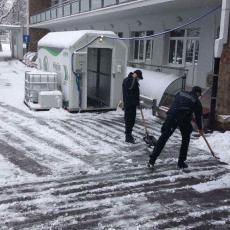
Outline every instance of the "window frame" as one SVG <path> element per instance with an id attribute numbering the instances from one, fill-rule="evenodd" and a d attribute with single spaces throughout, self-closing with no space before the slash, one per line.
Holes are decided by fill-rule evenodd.
<path id="1" fill-rule="evenodd" d="M 195 48 L 198 41 L 198 47 L 199 47 L 200 33 L 200 28 L 186 28 L 188 29 L 183 29 L 184 31 L 184 35 L 182 36 L 175 36 L 175 37 L 170 35 L 169 37 L 168 44 L 169 44 L 167 60 L 168 65 L 176 67 L 186 66 L 189 63 L 186 63 L 187 47 L 187 43 L 189 40 L 194 42 L 195 45 L 193 49 L 193 59 L 191 63 L 190 64 L 192 65 L 197 64 L 199 57 L 199 49 L 198 50 L 198 56 L 197 61 L 195 57 L 196 55 L 196 50 Z M 174 59 L 175 59 L 179 56 L 177 55 L 178 53 L 177 48 L 178 42 L 180 39 L 183 43 L 182 58 L 182 63 L 176 63 L 170 62 L 170 55 L 171 49 L 170 51 L 171 46 L 170 45 L 171 41 L 175 41 L 176 42 L 174 50 Z M 188 35 L 188 31 L 192 29 L 197 29 L 199 33 L 198 36 L 190 36 Z"/>
<path id="2" fill-rule="evenodd" d="M 152 59 L 153 53 L 154 40 L 152 39 L 139 39 L 141 40 L 135 39 L 137 40 L 133 40 L 131 45 L 132 53 L 132 59 L 134 62 L 138 62 L 142 63 L 148 61 Z M 151 35 L 155 34 L 153 30 L 149 30 L 147 31 L 131 31 L 131 37 L 137 37 L 147 36 L 147 34 Z M 146 56 L 147 52 L 146 47 L 147 49 L 147 45 L 148 41 L 150 45 L 149 57 Z M 137 55 L 136 56 L 136 51 L 137 51 Z M 137 35 L 138 33 L 138 36 Z M 137 47 L 137 50 L 136 49 Z M 141 58 L 142 57 L 144 58 Z"/>

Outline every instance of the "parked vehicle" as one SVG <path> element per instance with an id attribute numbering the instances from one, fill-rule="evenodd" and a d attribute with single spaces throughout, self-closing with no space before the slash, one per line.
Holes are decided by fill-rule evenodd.
<path id="1" fill-rule="evenodd" d="M 22 60 L 24 64 L 30 67 L 37 67 L 37 52 L 28 52 L 23 56 L 23 60 Z"/>

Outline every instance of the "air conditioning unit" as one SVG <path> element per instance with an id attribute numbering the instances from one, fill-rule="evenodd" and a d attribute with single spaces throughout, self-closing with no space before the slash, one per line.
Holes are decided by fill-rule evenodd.
<path id="1" fill-rule="evenodd" d="M 43 91 L 39 92 L 38 101 L 39 106 L 40 104 L 41 109 L 61 108 L 62 108 L 62 93 L 60 91 L 56 90 L 54 91 Z"/>

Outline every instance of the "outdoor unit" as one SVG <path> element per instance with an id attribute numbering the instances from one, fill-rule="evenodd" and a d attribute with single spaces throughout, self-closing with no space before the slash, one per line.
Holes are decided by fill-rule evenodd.
<path id="1" fill-rule="evenodd" d="M 127 52 L 127 48 L 125 43 L 117 38 L 119 37 L 114 32 L 108 31 L 84 30 L 80 31 L 50 32 L 38 42 L 38 67 L 42 70 L 56 72 L 58 77 L 58 89 L 60 89 L 63 95 L 63 107 L 72 112 L 100 110 L 108 110 L 115 109 L 122 98 L 122 84 L 123 80 L 126 76 Z"/>

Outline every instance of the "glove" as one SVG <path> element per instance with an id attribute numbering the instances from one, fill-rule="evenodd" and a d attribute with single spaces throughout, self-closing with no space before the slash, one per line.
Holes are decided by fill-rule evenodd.
<path id="1" fill-rule="evenodd" d="M 203 129 L 199 129 L 198 131 L 201 136 L 205 134 L 204 133 Z"/>

